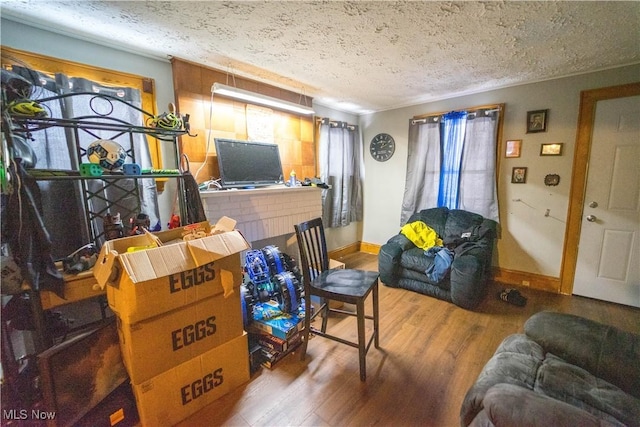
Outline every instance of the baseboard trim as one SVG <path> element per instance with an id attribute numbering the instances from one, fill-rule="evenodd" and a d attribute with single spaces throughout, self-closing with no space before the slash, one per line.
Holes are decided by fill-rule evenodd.
<path id="1" fill-rule="evenodd" d="M 381 245 L 373 244 L 359 241 L 343 247 L 332 250 L 328 252 L 329 257 L 333 259 L 338 259 L 343 256 L 359 252 L 363 252 L 376 255 L 379 253 Z"/>
<path id="2" fill-rule="evenodd" d="M 381 245 L 373 244 L 364 242 L 360 242 L 360 251 L 363 252 L 376 255 L 380 252 Z"/>
<path id="3" fill-rule="evenodd" d="M 360 251 L 361 244 L 362 243 L 358 241 L 349 245 L 329 251 L 328 252 L 329 257 L 333 259 L 338 259 L 346 255 L 356 253 Z"/>
<path id="4" fill-rule="evenodd" d="M 496 282 L 523 287 L 528 287 L 532 289 L 541 290 L 558 294 L 560 293 L 560 279 L 556 277 L 547 276 L 533 273 L 511 270 L 498 267 L 492 267 L 493 279 Z"/>

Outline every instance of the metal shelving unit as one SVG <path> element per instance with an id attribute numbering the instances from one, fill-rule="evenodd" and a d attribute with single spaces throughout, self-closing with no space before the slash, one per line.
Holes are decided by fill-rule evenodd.
<path id="1" fill-rule="evenodd" d="M 5 113 L 2 117 L 2 132 L 22 136 L 27 139 L 51 129 L 61 129 L 68 143 L 71 162 L 71 169 L 29 169 L 27 173 L 37 181 L 71 181 L 82 200 L 83 210 L 81 217 L 85 222 L 79 226 L 83 241 L 92 242 L 100 246 L 104 241 L 103 221 L 107 214 L 119 213 L 124 219 L 141 213 L 141 180 L 158 178 L 177 179 L 178 192 L 184 192 L 183 170 L 180 166 L 181 156 L 179 150 L 178 137 L 190 136 L 187 122 L 180 121 L 180 129 L 168 129 L 152 126 L 144 126 L 124 121 L 112 115 L 116 107 L 121 110 L 129 108 L 137 111 L 130 115 L 141 118 L 141 123 L 149 123 L 157 117 L 112 95 L 81 92 L 37 100 L 43 105 L 49 102 L 59 105 L 68 104 L 74 96 L 87 96 L 91 114 L 71 118 L 37 117 Z M 172 143 L 175 151 L 175 170 L 152 169 L 142 170 L 140 175 L 128 175 L 118 171 L 104 171 L 100 176 L 88 176 L 81 173 L 81 164 L 88 163 L 86 140 L 108 139 L 116 141 L 126 150 L 126 163 L 138 163 L 136 144 L 146 143 L 146 138 L 152 138 Z M 35 348 L 38 353 L 54 344 L 54 338 L 47 335 L 41 296 L 38 290 L 32 289 L 28 292 L 36 327 Z M 178 197 L 178 208 L 181 218 L 185 219 L 186 209 L 183 197 Z"/>
<path id="2" fill-rule="evenodd" d="M 143 124 L 155 119 L 154 115 L 111 95 L 80 92 L 37 100 L 41 103 L 54 102 L 63 102 L 71 98 L 81 96 L 90 96 L 89 107 L 94 114 L 71 118 L 11 116 L 10 132 L 28 137 L 46 129 L 64 129 L 66 138 L 75 143 L 75 150 L 72 154 L 72 170 L 30 169 L 29 174 L 39 181 L 71 180 L 77 182 L 79 192 L 82 196 L 84 208 L 85 227 L 82 231 L 85 240 L 100 244 L 104 242 L 102 223 L 107 214 L 113 214 L 116 210 L 124 219 L 141 212 L 139 180 L 161 178 L 178 179 L 178 191 L 182 192 L 184 188 L 179 164 L 181 156 L 179 149 L 178 138 L 189 134 L 188 128 L 173 129 L 145 126 L 129 123 L 111 115 L 117 105 L 135 110 L 141 117 Z M 85 176 L 80 173 L 80 165 L 88 162 L 86 150 L 80 143 L 83 139 L 108 139 L 117 141 L 124 146 L 128 143 L 125 149 L 127 157 L 126 163 L 138 163 L 135 145 L 139 135 L 173 143 L 176 158 L 175 173 L 168 173 L 164 170 L 148 170 L 139 175 L 126 175 L 121 172 L 105 172 L 100 176 Z M 185 209 L 183 200 L 179 198 L 180 217 L 184 217 Z M 106 194 L 120 194 L 120 197 L 111 197 Z M 102 184 L 96 185 L 96 180 Z"/>

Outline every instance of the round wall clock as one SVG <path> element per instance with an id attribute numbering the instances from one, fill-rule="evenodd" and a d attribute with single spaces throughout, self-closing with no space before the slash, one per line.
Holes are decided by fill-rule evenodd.
<path id="1" fill-rule="evenodd" d="M 388 134 L 384 133 L 380 133 L 373 137 L 370 143 L 370 153 L 375 160 L 382 162 L 389 160 L 395 152 L 395 142 L 392 136 Z"/>

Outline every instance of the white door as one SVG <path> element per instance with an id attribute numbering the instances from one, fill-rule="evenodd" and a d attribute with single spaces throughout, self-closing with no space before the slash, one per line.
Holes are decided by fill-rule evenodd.
<path id="1" fill-rule="evenodd" d="M 579 295 L 639 307 L 640 305 L 640 96 L 598 101 L 595 114 L 579 245 L 573 293 Z"/>

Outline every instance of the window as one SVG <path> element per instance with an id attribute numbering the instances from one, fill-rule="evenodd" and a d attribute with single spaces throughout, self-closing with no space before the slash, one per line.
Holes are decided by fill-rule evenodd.
<path id="1" fill-rule="evenodd" d="M 95 239 L 103 233 L 102 220 L 106 214 L 121 214 L 123 222 L 143 212 L 149 216 L 151 230 L 161 226 L 157 197 L 156 182 L 151 178 L 138 180 L 130 179 L 111 180 L 107 182 L 99 180 L 38 180 L 37 185 L 40 189 L 42 217 L 47 230 L 51 237 L 53 256 L 60 259 L 86 243 L 100 243 Z M 38 69 L 32 67 L 29 53 L 21 60 L 12 54 L 10 61 L 3 50 L 3 67 L 32 83 L 30 93 L 20 95 L 39 101 L 50 117 L 58 119 L 71 119 L 91 117 L 98 122 L 116 119 L 126 123 L 144 125 L 145 118 L 142 112 L 143 99 L 152 100 L 144 90 L 125 85 L 146 86 L 141 78 L 107 79 L 105 72 L 84 73 L 102 79 L 98 81 L 66 74 L 65 72 L 84 71 L 87 67 L 76 68 L 60 61 L 38 58 L 35 62 Z M 157 146 L 157 141 L 144 135 L 104 129 L 83 130 L 80 126 L 75 133 L 59 126 L 48 126 L 30 133 L 26 146 L 32 151 L 36 169 L 77 170 L 89 145 L 98 139 L 112 139 L 123 147 L 143 169 L 156 167 L 152 159 L 151 147 Z M 99 95 L 112 96 L 120 101 L 112 102 Z M 29 62 L 30 67 L 25 67 L 24 62 Z M 156 151 L 155 161 L 160 161 Z"/>
<path id="2" fill-rule="evenodd" d="M 497 179 L 498 146 L 502 105 L 495 105 L 467 110 L 415 118 L 410 121 L 407 172 L 401 219 L 403 225 L 412 214 L 423 209 L 443 206 L 475 212 L 487 218 L 498 221 Z"/>
<path id="3" fill-rule="evenodd" d="M 69 76 L 83 78 L 97 82 L 105 86 L 126 87 L 137 89 L 140 93 L 142 109 L 154 115 L 157 114 L 155 95 L 155 85 L 152 79 L 86 65 L 13 49 L 2 46 L 2 66 L 6 69 L 13 65 L 17 65 L 36 70 L 45 74 L 52 75 L 59 73 Z M 154 168 L 161 169 L 163 164 L 161 152 L 158 142 L 149 140 L 149 145 L 151 160 Z"/>

